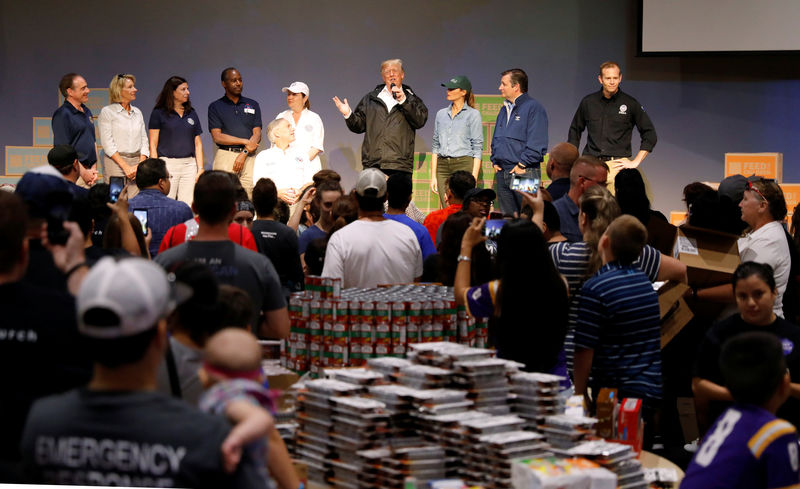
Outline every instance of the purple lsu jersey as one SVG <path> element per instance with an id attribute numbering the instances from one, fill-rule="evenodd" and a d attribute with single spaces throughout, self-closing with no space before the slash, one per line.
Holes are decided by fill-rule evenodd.
<path id="1" fill-rule="evenodd" d="M 721 415 L 706 436 L 690 465 L 681 484 L 680 489 L 718 489 L 800 488 L 800 464 L 798 458 L 798 440 L 796 431 L 793 425 L 756 406 L 736 404 Z"/>

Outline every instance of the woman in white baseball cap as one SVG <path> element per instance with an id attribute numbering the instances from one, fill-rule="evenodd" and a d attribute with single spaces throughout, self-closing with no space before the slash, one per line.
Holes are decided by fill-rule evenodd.
<path id="1" fill-rule="evenodd" d="M 324 128 L 320 116 L 310 110 L 309 89 L 305 82 L 295 81 L 288 86 L 282 88 L 282 92 L 286 93 L 288 109 L 278 114 L 275 119 L 286 119 L 295 131 L 295 141 L 293 145 L 297 149 L 306 152 L 311 163 L 312 174 L 322 169 L 319 154 L 323 152 Z"/>

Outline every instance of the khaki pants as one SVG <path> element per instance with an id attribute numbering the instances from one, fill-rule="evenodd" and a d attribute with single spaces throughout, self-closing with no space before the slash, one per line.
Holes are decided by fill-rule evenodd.
<path id="1" fill-rule="evenodd" d="M 129 200 L 139 193 L 139 189 L 134 180 L 128 179 L 120 166 L 109 157 L 104 155 L 104 178 L 108 183 L 111 176 L 119 176 L 124 178 L 124 184 L 128 185 L 127 194 Z M 128 164 L 134 166 L 138 166 L 140 158 L 139 156 L 131 157 L 119 156 Z"/>
<path id="2" fill-rule="evenodd" d="M 177 158 L 172 158 L 162 157 L 166 164 L 167 169 L 170 176 L 170 190 L 167 197 L 182 201 L 191 207 L 193 200 L 193 192 L 197 175 L 197 165 L 195 157 Z"/>
<path id="3" fill-rule="evenodd" d="M 253 177 L 253 170 L 255 157 L 252 154 L 246 157 L 244 165 L 241 171 L 236 173 L 239 178 L 241 184 L 247 193 L 248 198 L 252 199 L 252 190 L 254 186 Z M 233 167 L 235 159 L 241 153 L 221 149 L 217 149 L 214 159 L 213 166 L 213 170 L 219 170 L 233 172 Z"/>
<path id="4" fill-rule="evenodd" d="M 472 156 L 467 156 L 448 158 L 439 156 L 437 159 L 437 171 L 435 177 L 437 181 L 437 186 L 439 191 L 438 195 L 442 209 L 447 206 L 445 201 L 447 185 L 447 181 L 452 174 L 457 171 L 462 170 L 472 174 L 474 160 Z"/>

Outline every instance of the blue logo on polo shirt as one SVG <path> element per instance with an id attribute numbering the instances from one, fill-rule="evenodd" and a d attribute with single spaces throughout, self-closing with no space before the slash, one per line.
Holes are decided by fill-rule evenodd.
<path id="1" fill-rule="evenodd" d="M 783 340 L 782 338 L 782 345 L 784 354 L 787 355 L 791 354 L 793 351 L 794 345 L 792 341 L 788 339 L 784 338 Z"/>

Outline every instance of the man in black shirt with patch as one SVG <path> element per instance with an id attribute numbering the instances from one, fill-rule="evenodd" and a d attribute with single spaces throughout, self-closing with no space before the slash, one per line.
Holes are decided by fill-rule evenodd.
<path id="1" fill-rule="evenodd" d="M 619 65 L 614 62 L 606 62 L 601 65 L 598 80 L 602 86 L 600 90 L 583 98 L 573 118 L 569 131 L 568 142 L 579 148 L 583 130 L 587 129 L 587 142 L 581 154 L 594 156 L 608 163 L 610 169 L 609 182 L 613 183 L 616 173 L 623 168 L 637 168 L 653 149 L 657 141 L 656 131 L 643 106 L 634 98 L 619 89 L 622 77 Z M 633 126 L 638 128 L 641 138 L 640 150 L 632 159 L 631 139 Z"/>
<path id="2" fill-rule="evenodd" d="M 87 342 L 94 363 L 92 379 L 86 387 L 41 399 L 32 406 L 22 439 L 23 464 L 30 482 L 55 484 L 162 487 L 217 487 L 264 488 L 264 482 L 249 463 L 242 463 L 231 474 L 226 470 L 236 466 L 236 455 L 221 447 L 231 428 L 224 419 L 197 411 L 187 403 L 155 392 L 157 368 L 163 360 L 167 343 L 166 316 L 190 294 L 185 286 L 170 281 L 164 271 L 154 263 L 140 258 L 114 259 L 107 256 L 93 266 L 81 283 L 77 297 L 78 329 Z"/>

